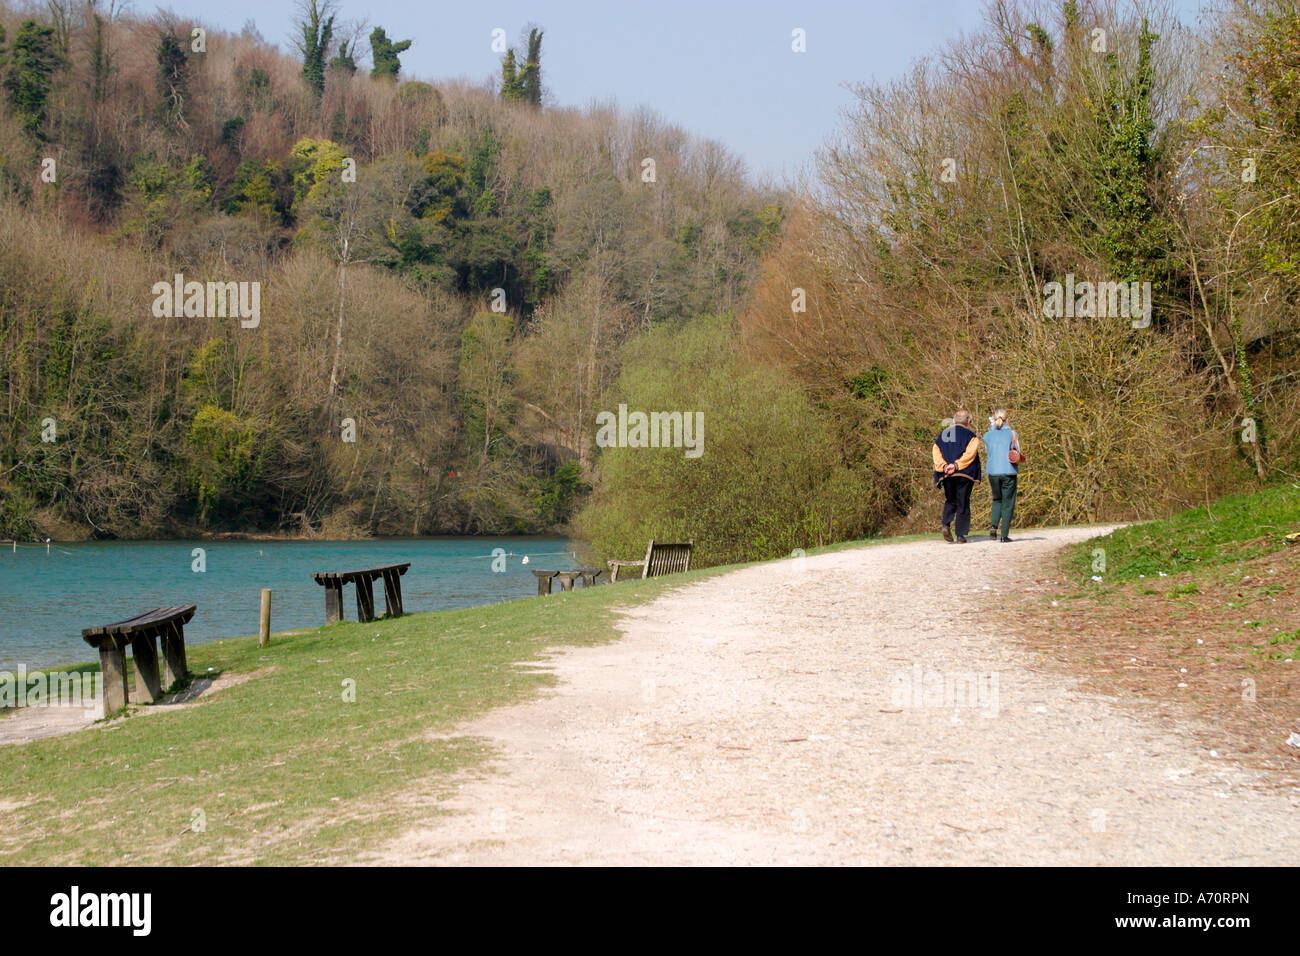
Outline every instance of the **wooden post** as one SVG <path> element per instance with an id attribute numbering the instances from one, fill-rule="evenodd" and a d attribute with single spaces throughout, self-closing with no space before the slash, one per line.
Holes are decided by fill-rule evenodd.
<path id="1" fill-rule="evenodd" d="M 164 693 L 160 683 L 155 631 L 134 635 L 131 640 L 132 657 L 136 672 L 136 693 L 139 700 L 145 703 L 153 703 L 161 699 Z"/>
<path id="2" fill-rule="evenodd" d="M 399 617 L 403 615 L 401 592 L 400 571 L 396 568 L 390 568 L 383 573 L 383 579 L 385 592 L 386 612 L 387 617 Z"/>
<path id="3" fill-rule="evenodd" d="M 259 640 L 259 647 L 266 647 L 269 642 L 270 632 L 271 598 L 271 589 L 261 589 Z"/>
<path id="4" fill-rule="evenodd" d="M 183 632 L 183 623 L 174 619 L 160 637 L 163 662 L 163 686 L 165 690 L 171 687 L 178 681 L 184 679 L 187 673 L 187 664 Z"/>
<path id="5" fill-rule="evenodd" d="M 119 638 L 108 636 L 102 639 L 99 647 L 103 685 L 102 689 L 105 715 L 115 712 L 125 706 L 129 700 L 129 694 L 125 678 L 125 669 L 124 650 Z"/>
<path id="6" fill-rule="evenodd" d="M 326 624 L 336 623 L 343 619 L 342 604 L 342 583 L 336 580 L 326 580 L 325 585 Z"/>
<path id="7" fill-rule="evenodd" d="M 363 623 L 372 621 L 374 617 L 373 579 L 362 574 L 355 579 L 358 620 Z"/>

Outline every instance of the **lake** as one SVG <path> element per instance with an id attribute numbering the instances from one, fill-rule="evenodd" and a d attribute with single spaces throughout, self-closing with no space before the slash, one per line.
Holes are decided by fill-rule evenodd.
<path id="1" fill-rule="evenodd" d="M 324 589 L 308 577 L 312 572 L 353 569 L 408 561 L 412 565 L 402 579 L 403 606 L 408 613 L 492 604 L 536 595 L 536 580 L 529 568 L 577 569 L 578 543 L 556 536 L 484 537 L 377 538 L 360 541 L 157 541 L 53 543 L 49 546 L 26 543 L 0 545 L 0 670 L 13 671 L 20 662 L 29 669 L 96 659 L 95 652 L 81 639 L 82 628 L 115 622 L 161 605 L 197 604 L 196 615 L 184 629 L 187 644 L 258 633 L 261 588 L 273 589 L 271 631 L 324 625 Z M 355 587 L 349 584 L 343 593 L 346 618 L 356 620 Z M 505 571 L 493 571 L 493 548 L 506 551 Z M 383 613 L 382 580 L 376 582 L 376 613 Z M 195 548 L 202 548 L 205 571 L 195 571 Z"/>

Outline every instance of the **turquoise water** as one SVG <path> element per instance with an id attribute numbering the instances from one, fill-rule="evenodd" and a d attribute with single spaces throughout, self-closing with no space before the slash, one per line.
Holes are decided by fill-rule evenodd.
<path id="1" fill-rule="evenodd" d="M 185 628 L 186 644 L 258 633 L 261 588 L 272 588 L 272 631 L 324 624 L 324 590 L 309 577 L 312 572 L 361 568 L 382 564 L 411 562 L 402 580 L 403 607 L 408 613 L 497 603 L 536 595 L 536 580 L 528 568 L 579 568 L 574 542 L 558 536 L 406 538 L 340 542 L 280 541 L 202 541 L 53 543 L 48 550 L 37 544 L 0 545 L 0 670 L 13 670 L 19 662 L 32 668 L 93 659 L 94 653 L 81 637 L 82 628 L 116 622 L 161 605 L 197 604 L 195 616 Z M 343 590 L 346 619 L 356 621 L 355 586 Z M 494 547 L 509 553 L 504 572 L 492 571 Z M 194 548 L 203 548 L 206 571 L 194 571 Z M 383 612 L 382 582 L 376 582 L 376 613 Z"/>

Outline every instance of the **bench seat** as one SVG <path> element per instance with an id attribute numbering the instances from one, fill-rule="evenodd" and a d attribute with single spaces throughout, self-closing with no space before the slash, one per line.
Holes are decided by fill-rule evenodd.
<path id="1" fill-rule="evenodd" d="M 342 590 L 345 584 L 355 584 L 358 615 L 358 620 L 364 623 L 374 620 L 374 606 L 373 583 L 376 578 L 383 578 L 387 617 L 400 617 L 404 612 L 402 604 L 400 579 L 411 566 L 409 562 L 347 571 L 321 572 L 314 573 L 310 576 L 325 589 L 326 623 L 331 624 L 344 619 L 342 608 Z"/>
<path id="2" fill-rule="evenodd" d="M 662 575 L 688 571 L 693 548 L 693 539 L 680 543 L 662 543 L 651 539 L 644 558 L 638 561 L 611 560 L 607 562 L 612 569 L 611 583 L 619 580 L 621 570 L 627 568 L 639 568 L 642 572 L 637 576 L 643 579 Z"/>
<path id="3" fill-rule="evenodd" d="M 165 691 L 187 675 L 187 667 L 183 628 L 193 617 L 197 606 L 191 604 L 156 608 L 131 618 L 111 624 L 82 629 L 83 639 L 91 646 L 99 650 L 104 683 L 104 707 L 106 715 L 126 706 L 130 698 L 125 679 L 125 649 L 130 646 L 136 672 L 136 696 L 141 702 L 152 703 L 162 698 Z M 156 640 L 160 638 L 162 646 L 163 670 L 160 680 Z"/>
<path id="4" fill-rule="evenodd" d="M 559 579 L 563 591 L 573 590 L 575 581 L 581 578 L 585 587 L 591 587 L 600 583 L 599 577 L 607 572 L 603 569 L 588 566 L 577 570 L 565 571 L 534 569 L 529 569 L 538 578 L 538 596 L 544 596 L 551 593 L 553 580 Z"/>

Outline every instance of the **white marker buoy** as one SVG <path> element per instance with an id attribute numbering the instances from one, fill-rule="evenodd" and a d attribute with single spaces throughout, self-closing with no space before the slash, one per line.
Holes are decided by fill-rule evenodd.
<path id="1" fill-rule="evenodd" d="M 530 560 L 529 556 L 525 555 L 522 560 L 522 564 L 528 564 Z"/>

